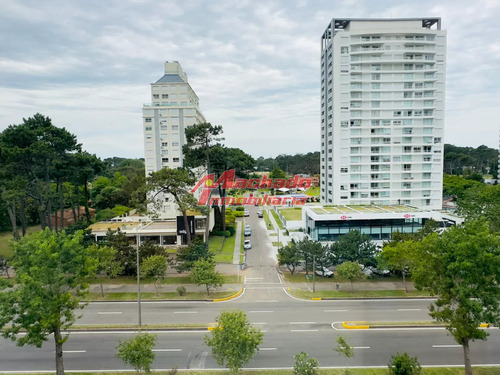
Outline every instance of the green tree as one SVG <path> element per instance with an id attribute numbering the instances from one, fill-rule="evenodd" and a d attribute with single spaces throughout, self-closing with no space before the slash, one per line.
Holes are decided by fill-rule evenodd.
<path id="1" fill-rule="evenodd" d="M 420 375 L 422 371 L 419 363 L 416 357 L 411 357 L 406 353 L 400 354 L 398 352 L 396 356 L 392 356 L 390 361 L 388 365 L 390 375 Z"/>
<path id="2" fill-rule="evenodd" d="M 51 333 L 55 339 L 55 351 L 56 371 L 58 375 L 64 375 L 63 352 L 63 345 L 69 337 L 61 332 L 70 328 L 76 320 L 75 310 L 83 308 L 82 299 L 88 291 L 87 279 L 95 274 L 96 266 L 96 260 L 90 256 L 88 251 L 83 245 L 83 234 L 79 232 L 72 236 L 63 232 L 57 233 L 47 229 L 23 238 L 17 242 L 13 242 L 14 258 L 13 265 L 16 270 L 16 289 L 0 292 L 0 326 L 3 330 L 2 336 L 17 341 L 18 345 L 22 346 L 26 344 L 40 347 Z M 26 334 L 19 335 L 22 330 Z"/>
<path id="3" fill-rule="evenodd" d="M 53 192 L 51 185 L 59 178 L 58 185 L 60 187 L 61 178 L 67 174 L 62 170 L 70 166 L 67 162 L 69 155 L 79 151 L 81 147 L 77 142 L 76 137 L 64 128 L 59 128 L 53 125 L 51 119 L 40 114 L 36 114 L 24 120 L 21 125 L 11 125 L 0 134 L 0 146 L 2 161 L 2 177 L 10 179 L 16 178 L 24 181 L 24 193 L 20 197 L 21 220 L 25 217 L 25 210 L 26 206 L 23 202 L 26 196 L 35 201 L 38 212 L 38 216 L 42 229 L 46 227 L 52 229 L 51 217 L 57 196 Z"/>
<path id="4" fill-rule="evenodd" d="M 473 220 L 485 218 L 489 221 L 491 231 L 496 232 L 500 232 L 500 215 L 497 214 L 500 212 L 500 185 L 483 185 L 473 187 L 465 191 L 462 197 L 458 199 L 458 213 L 467 220 Z"/>
<path id="5" fill-rule="evenodd" d="M 414 266 L 418 243 L 411 240 L 401 242 L 396 242 L 385 244 L 379 256 L 383 259 L 387 267 L 393 271 L 398 271 L 401 273 L 406 293 L 408 293 L 408 290 L 406 282 L 406 275 L 411 271 Z"/>
<path id="6" fill-rule="evenodd" d="M 354 357 L 354 351 L 353 347 L 349 344 L 346 338 L 342 336 L 338 336 L 336 341 L 338 346 L 333 349 L 333 350 L 340 354 L 348 359 Z M 345 373 L 346 375 L 349 374 L 348 364 Z"/>
<path id="7" fill-rule="evenodd" d="M 116 347 L 117 351 L 116 357 L 120 359 L 125 363 L 130 365 L 137 371 L 151 372 L 151 366 L 155 358 L 155 354 L 153 350 L 157 342 L 157 335 L 146 333 L 140 333 L 135 336 L 126 340 L 119 340 L 118 346 Z"/>
<path id="8" fill-rule="evenodd" d="M 211 260 L 215 255 L 209 251 L 208 244 L 198 239 L 196 239 L 192 244 L 186 247 L 179 248 L 178 251 L 176 261 L 177 263 L 175 267 L 179 273 L 182 272 L 191 270 L 195 262 L 201 259 Z"/>
<path id="9" fill-rule="evenodd" d="M 296 246 L 301 255 L 301 256 L 305 263 L 306 275 L 313 267 L 313 263 L 320 267 L 326 267 L 331 265 L 331 259 L 328 253 L 328 247 L 323 245 L 319 242 L 308 239 L 310 238 L 305 238 L 301 240 L 296 242 Z M 315 270 L 311 271 L 315 273 Z"/>
<path id="10" fill-rule="evenodd" d="M 171 194 L 174 198 L 179 210 L 182 214 L 186 231 L 187 246 L 191 244 L 191 235 L 188 224 L 187 213 L 188 210 L 196 208 L 197 201 L 189 191 L 191 187 L 195 184 L 195 179 L 189 175 L 189 170 L 180 168 L 175 169 L 163 168 L 156 172 L 152 172 L 147 179 L 147 186 L 149 191 L 154 192 L 153 202 L 157 204 L 161 203 L 156 200 L 156 197 L 161 193 Z"/>
<path id="11" fill-rule="evenodd" d="M 423 288 L 430 289 L 431 293 L 438 296 L 437 300 L 430 305 L 430 315 L 439 322 L 443 322 L 458 344 L 462 345 L 464 354 L 465 371 L 466 375 L 471 375 L 470 342 L 476 340 L 484 340 L 489 336 L 487 332 L 479 328 L 481 323 L 500 324 L 500 238 L 496 235 L 490 234 L 488 224 L 485 220 L 474 220 L 459 226 L 449 228 L 440 235 L 435 233 L 425 237 L 422 242 L 418 256 L 419 261 L 414 273 L 414 278 L 417 288 Z"/>
<path id="12" fill-rule="evenodd" d="M 101 294 L 104 298 L 104 291 L 103 287 L 102 276 L 109 278 L 114 278 L 123 272 L 123 266 L 117 259 L 117 251 L 115 248 L 107 246 L 100 246 L 94 243 L 89 249 L 89 254 L 97 260 L 97 266 L 96 273 L 100 280 L 100 284 Z"/>
<path id="13" fill-rule="evenodd" d="M 167 266 L 167 261 L 165 257 L 161 255 L 153 255 L 148 257 L 142 262 L 141 267 L 141 277 L 146 278 L 153 278 L 155 281 L 155 285 L 156 293 L 158 296 L 158 289 L 161 284 L 162 280 L 164 280 L 166 276 Z"/>
<path id="14" fill-rule="evenodd" d="M 295 242 L 293 240 L 285 246 L 278 248 L 278 254 L 277 258 L 280 265 L 286 265 L 292 276 L 294 273 L 296 268 L 299 264 L 303 257 Z"/>
<path id="15" fill-rule="evenodd" d="M 361 266 L 355 262 L 351 262 L 347 261 L 337 266 L 337 272 L 340 277 L 349 280 L 351 284 L 351 290 L 354 291 L 353 288 L 353 281 L 356 279 L 362 278 L 363 276 L 362 269 L 361 271 Z"/>
<path id="16" fill-rule="evenodd" d="M 294 356 L 293 375 L 317 375 L 318 369 L 320 365 L 317 359 L 313 357 L 309 357 L 309 355 L 303 351 Z"/>
<path id="17" fill-rule="evenodd" d="M 193 282 L 198 285 L 206 285 L 207 294 L 208 296 L 211 288 L 216 288 L 222 286 L 224 279 L 223 275 L 219 272 L 215 270 L 215 262 L 211 259 L 199 259 L 193 263 L 193 267 L 191 268 L 190 277 Z"/>
<path id="18" fill-rule="evenodd" d="M 117 259 L 123 267 L 123 274 L 131 276 L 136 275 L 137 271 L 136 257 L 137 257 L 136 251 L 136 247 L 131 246 L 129 239 L 122 231 L 118 229 L 117 231 L 108 230 L 105 237 L 104 242 L 105 245 L 115 248 L 117 252 Z"/>
<path id="19" fill-rule="evenodd" d="M 286 179 L 287 177 L 285 172 L 277 166 L 275 166 L 272 170 L 269 175 L 269 178 L 274 179 L 280 178 L 281 179 Z"/>
<path id="20" fill-rule="evenodd" d="M 351 230 L 346 234 L 341 236 L 331 247 L 331 252 L 334 254 L 338 264 L 342 263 L 346 261 L 355 262 L 362 264 L 365 266 L 375 266 L 376 264 L 374 257 L 376 253 L 376 246 L 371 240 L 370 236 L 365 234 L 361 234 L 361 232 L 357 230 Z"/>
<path id="21" fill-rule="evenodd" d="M 263 341 L 263 333 L 258 329 L 252 327 L 245 314 L 241 311 L 234 311 L 230 312 L 222 312 L 216 319 L 217 324 L 213 329 L 210 336 L 205 336 L 205 343 L 212 349 L 212 356 L 219 365 L 228 367 L 232 372 L 237 373 L 241 367 L 248 363 L 258 351 L 258 347 Z"/>

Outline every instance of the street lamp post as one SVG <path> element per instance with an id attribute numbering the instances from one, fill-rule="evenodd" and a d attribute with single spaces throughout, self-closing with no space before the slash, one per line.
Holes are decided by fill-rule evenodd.
<path id="1" fill-rule="evenodd" d="M 315 279 L 316 263 L 316 257 L 317 256 L 313 255 L 313 271 L 312 269 L 313 276 L 312 274 L 313 282 L 313 293 L 315 293 Z"/>
<path id="2" fill-rule="evenodd" d="M 136 229 L 136 260 L 137 284 L 137 288 L 138 310 L 138 326 L 140 329 L 141 325 L 141 296 L 140 275 L 140 267 L 139 246 L 140 241 L 139 232 L 139 225 Z"/>

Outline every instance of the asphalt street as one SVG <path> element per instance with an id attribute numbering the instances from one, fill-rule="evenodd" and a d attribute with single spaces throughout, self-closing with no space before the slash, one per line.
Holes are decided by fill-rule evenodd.
<path id="1" fill-rule="evenodd" d="M 409 329 L 389 329 L 347 330 L 342 328 L 341 321 L 420 321 L 429 320 L 428 311 L 429 300 L 360 300 L 304 301 L 291 297 L 276 270 L 276 249 L 272 247 L 263 219 L 256 218 L 256 208 L 250 207 L 251 216 L 244 221 L 252 226 L 252 249 L 247 251 L 246 260 L 247 268 L 241 272 L 244 277 L 244 293 L 236 299 L 224 302 L 173 302 L 159 301 L 142 303 L 142 324 L 186 324 L 195 323 L 210 324 L 221 311 L 239 309 L 246 313 L 250 322 L 264 332 L 264 341 L 259 352 L 249 364 L 249 368 L 284 368 L 293 366 L 293 356 L 302 350 L 318 359 L 322 367 L 365 366 L 386 366 L 391 356 L 399 352 L 406 352 L 417 357 L 422 365 L 463 365 L 463 351 L 443 328 Z M 71 332 L 69 339 L 64 345 L 64 361 L 67 370 L 112 370 L 131 369 L 115 358 L 118 340 L 133 336 L 133 332 L 88 332 Z M 208 330 L 193 331 L 159 332 L 154 369 L 187 368 L 193 369 L 218 368 L 203 340 Z M 41 348 L 15 346 L 13 342 L 0 339 L 0 371 L 54 371 L 54 338 L 50 338 Z M 124 325 L 137 323 L 137 302 L 94 302 L 85 307 L 77 325 Z M 500 365 L 500 330 L 490 327 L 488 340 L 471 343 L 473 364 Z M 332 350 L 339 335 L 345 336 L 354 348 L 355 356 L 348 361 Z"/>

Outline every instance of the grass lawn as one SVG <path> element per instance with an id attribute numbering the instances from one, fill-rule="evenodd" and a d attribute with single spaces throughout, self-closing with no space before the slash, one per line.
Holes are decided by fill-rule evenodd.
<path id="1" fill-rule="evenodd" d="M 274 246 L 278 247 L 278 243 L 277 241 L 273 241 L 272 244 Z M 280 240 L 279 244 L 279 248 L 282 248 L 283 246 L 282 242 Z"/>
<path id="2" fill-rule="evenodd" d="M 421 375 L 464 375 L 464 370 L 463 365 L 459 367 L 440 367 L 422 368 Z M 292 375 L 292 370 L 272 370 L 268 369 L 262 370 L 247 370 L 245 369 L 238 372 L 239 375 Z M 364 368 L 360 369 L 352 369 L 348 372 L 355 375 L 388 375 L 388 368 Z M 500 367 L 473 367 L 473 371 L 474 375 L 500 375 Z M 319 368 L 318 375 L 345 375 L 346 368 L 328 369 L 323 369 Z M 130 375 L 130 372 L 121 372 L 116 371 L 112 372 L 92 372 L 92 375 Z M 182 373 L 188 375 L 202 375 L 208 373 L 200 370 L 183 370 Z M 228 374 L 227 370 L 222 371 L 210 371 L 210 374 L 219 375 L 226 375 Z M 91 373 L 79 372 L 72 372 L 72 374 L 77 375 L 89 374 Z M 154 370 L 152 374 L 156 373 Z M 36 375 L 34 372 L 32 375 Z"/>
<path id="3" fill-rule="evenodd" d="M 302 219 L 302 208 L 283 208 L 279 210 L 287 222 L 288 221 L 301 221 Z"/>
<path id="4" fill-rule="evenodd" d="M 306 299 L 317 298 L 361 298 L 371 297 L 375 298 L 392 297 L 428 297 L 429 293 L 422 291 L 411 291 L 407 293 L 403 290 L 370 290 L 368 291 L 358 290 L 351 292 L 349 287 L 347 290 L 343 290 L 317 291 L 313 293 L 308 290 L 291 290 L 289 293 L 298 298 Z"/>
<path id="5" fill-rule="evenodd" d="M 166 300 L 170 299 L 175 300 L 186 300 L 209 299 L 227 298 L 233 295 L 238 291 L 227 291 L 221 292 L 213 291 L 208 295 L 202 292 L 187 292 L 184 296 L 180 296 L 177 292 L 161 292 L 161 287 L 158 296 L 156 293 L 144 292 L 141 293 L 141 300 Z M 137 300 L 137 293 L 133 292 L 115 293 L 106 293 L 103 298 L 99 292 L 93 292 L 88 294 L 86 301 L 133 301 Z"/>
<path id="6" fill-rule="evenodd" d="M 221 252 L 215 254 L 215 258 L 214 258 L 217 263 L 232 263 L 235 245 L 235 239 L 236 235 L 232 235 L 234 236 L 224 238 L 224 241 Z M 236 230 L 238 230 L 238 226 L 240 226 L 243 224 L 241 222 L 237 222 L 236 225 L 237 225 Z"/>
<path id="7" fill-rule="evenodd" d="M 273 210 L 271 210 L 273 216 L 278 225 L 279 228 L 283 230 L 284 228 L 284 227 L 277 213 Z"/>
<path id="8" fill-rule="evenodd" d="M 11 231 L 8 231 L 4 232 L 0 232 L 0 256 L 2 256 L 8 259 L 12 257 L 13 253 L 9 246 L 9 241 L 13 238 L 12 233 Z M 38 224 L 37 226 L 28 227 L 27 230 L 27 234 L 33 233 L 41 230 L 41 228 Z M 21 231 L 19 228 L 19 233 L 21 233 Z"/>
<path id="9" fill-rule="evenodd" d="M 365 277 L 354 280 L 352 282 L 393 282 L 402 281 L 402 279 L 395 275 L 392 275 L 388 277 L 377 276 L 373 276 L 369 278 Z M 307 281 L 305 272 L 301 271 L 300 272 L 296 272 L 292 275 L 287 271 L 283 273 L 284 280 L 290 282 L 295 282 L 299 283 Z M 350 283 L 350 281 L 346 279 L 342 278 L 335 274 L 334 278 L 324 278 L 320 276 L 316 277 L 316 281 L 322 282 L 343 283 Z"/>
<path id="10" fill-rule="evenodd" d="M 263 210 L 263 216 L 265 223 L 267 229 L 269 230 L 273 230 L 273 227 L 271 223 L 270 219 L 266 210 Z"/>
<path id="11" fill-rule="evenodd" d="M 215 253 L 216 254 L 222 250 L 222 246 L 224 241 L 224 237 L 222 236 L 210 236 L 209 239 L 209 250 Z"/>
<path id="12" fill-rule="evenodd" d="M 305 194 L 311 196 L 319 196 L 320 194 L 320 188 L 319 186 L 317 187 L 310 187 L 310 188 L 306 190 Z"/>

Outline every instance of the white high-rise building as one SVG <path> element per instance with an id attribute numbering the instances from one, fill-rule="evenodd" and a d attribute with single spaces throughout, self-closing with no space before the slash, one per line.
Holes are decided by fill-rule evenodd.
<path id="1" fill-rule="evenodd" d="M 183 166 L 182 147 L 185 143 L 185 128 L 206 121 L 200 109 L 198 97 L 189 84 L 187 76 L 177 61 L 167 62 L 165 64 L 165 74 L 156 82 L 151 84 L 151 104 L 143 104 L 143 117 L 145 162 L 146 176 L 165 167 L 174 169 Z M 174 217 L 179 214 L 171 196 L 161 195 L 156 197 L 162 202 L 160 210 L 155 213 L 161 217 Z"/>
<path id="2" fill-rule="evenodd" d="M 185 142 L 184 128 L 206 121 L 200 109 L 198 97 L 189 84 L 187 76 L 177 61 L 171 62 L 166 61 L 165 66 L 165 74 L 156 82 L 151 84 L 151 104 L 144 104 L 143 109 L 144 144 L 146 174 L 159 170 L 164 167 L 175 168 L 182 166 L 183 159 L 182 147 Z"/>
<path id="3" fill-rule="evenodd" d="M 321 38 L 321 202 L 326 205 L 385 205 L 404 204 L 427 209 L 441 209 L 442 204 L 444 103 L 445 95 L 446 31 L 441 30 L 441 18 L 412 18 L 408 19 L 332 19 Z"/>

